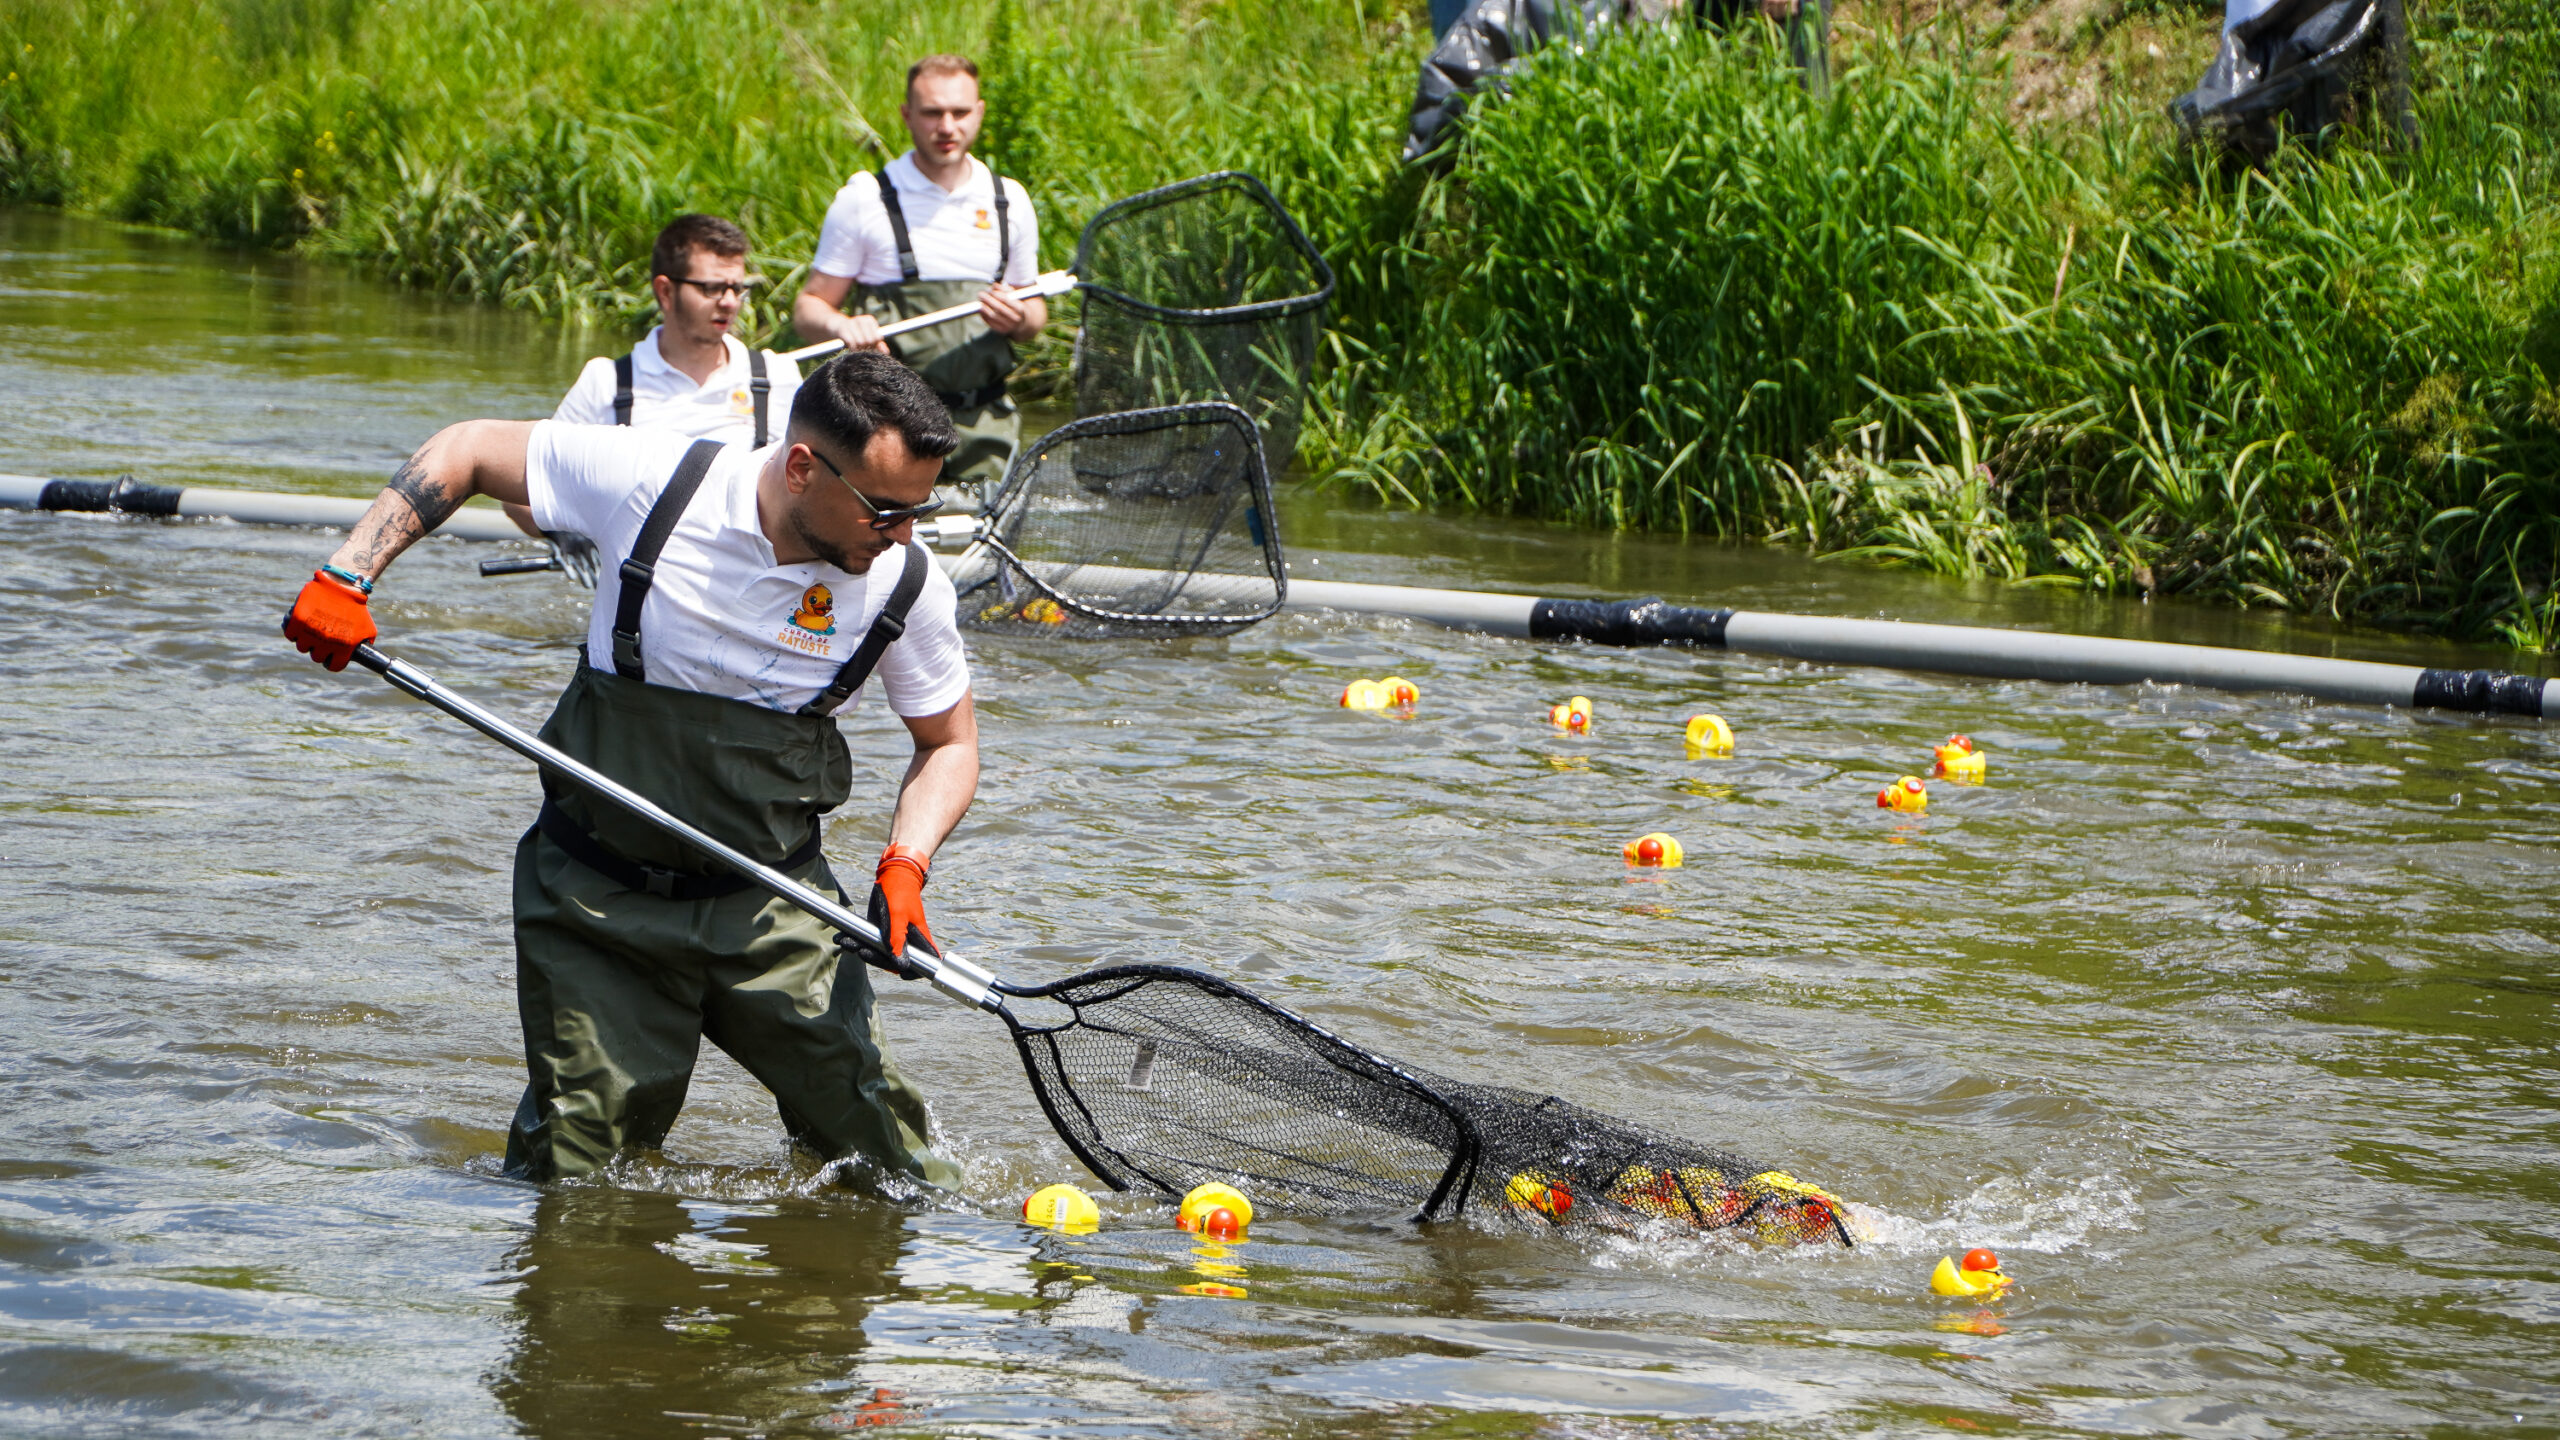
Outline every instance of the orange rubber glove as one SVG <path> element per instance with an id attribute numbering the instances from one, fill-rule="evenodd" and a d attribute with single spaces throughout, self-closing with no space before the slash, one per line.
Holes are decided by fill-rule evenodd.
<path id="1" fill-rule="evenodd" d="M 929 862 L 929 853 L 915 847 L 892 844 L 883 851 L 875 872 L 875 885 L 869 901 L 869 918 L 884 938 L 893 963 L 911 941 L 928 953 L 938 957 L 940 953 L 931 936 L 922 898 Z"/>
<path id="2" fill-rule="evenodd" d="M 367 596 L 355 587 L 325 573 L 317 572 L 303 588 L 283 625 L 284 634 L 302 651 L 334 672 L 343 670 L 358 645 L 369 643 L 379 634 L 369 612 Z"/>

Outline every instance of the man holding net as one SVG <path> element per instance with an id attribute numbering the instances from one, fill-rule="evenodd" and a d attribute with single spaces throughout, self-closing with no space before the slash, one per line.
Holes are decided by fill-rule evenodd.
<path id="1" fill-rule="evenodd" d="M 1043 298 L 1014 299 L 1006 290 L 1038 279 L 1038 226 L 1028 193 L 1018 182 L 998 177 L 969 153 L 986 118 L 975 63 L 959 55 L 933 55 L 910 66 L 903 116 L 914 147 L 876 172 L 851 176 L 828 208 L 810 273 L 794 305 L 795 328 L 812 343 L 840 338 L 849 349 L 887 352 L 922 376 L 947 407 L 961 443 L 945 470 L 945 483 L 988 484 L 1001 480 L 1019 443 L 1019 416 L 1005 389 L 1016 362 L 1014 345 L 1035 339 L 1049 318 Z M 974 300 L 981 313 L 884 340 L 881 325 Z"/>
<path id="2" fill-rule="evenodd" d="M 911 372 L 876 354 L 847 354 L 821 368 L 799 389 L 782 443 L 757 451 L 648 430 L 482 420 L 447 428 L 405 463 L 337 552 L 305 586 L 284 626 L 296 646 L 336 671 L 376 635 L 367 598 L 389 563 L 476 493 L 529 507 L 540 525 L 594 535 L 606 561 L 580 668 L 542 731 L 546 741 L 669 807 L 736 849 L 812 887 L 836 888 L 820 846 L 820 818 L 850 796 L 854 765 L 835 718 L 873 672 L 914 743 L 871 896 L 871 920 L 895 956 L 911 943 L 932 949 L 920 892 L 932 854 L 969 806 L 979 773 L 971 688 L 951 587 L 911 535 L 955 439 L 943 408 Z M 947 1186 L 957 1175 L 928 1149 L 925 1105 L 888 1058 L 863 965 L 842 963 L 830 928 L 616 807 L 546 777 L 541 815 L 516 848 L 514 886 L 519 998 L 530 1080 L 509 1132 L 506 1173 L 535 1181 L 590 1172 L 627 1147 L 655 1147 L 673 1124 L 706 1036 L 772 1089 L 790 1138 L 820 1154 Z"/>

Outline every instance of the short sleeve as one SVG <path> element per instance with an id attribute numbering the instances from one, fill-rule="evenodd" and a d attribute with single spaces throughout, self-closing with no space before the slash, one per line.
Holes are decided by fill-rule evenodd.
<path id="1" fill-rule="evenodd" d="M 565 395 L 551 418 L 562 423 L 581 425 L 604 425 L 613 423 L 612 398 L 615 390 L 614 361 L 606 357 L 594 357 L 587 362 L 576 381 Z"/>
<path id="2" fill-rule="evenodd" d="M 956 706 L 971 690 L 966 649 L 956 622 L 956 593 L 948 577 L 927 558 L 924 586 L 909 614 L 905 633 L 885 651 L 876 675 L 890 708 L 902 718 L 921 718 L 940 714 Z M 903 548 L 906 563 L 917 563 L 915 548 Z"/>
<path id="3" fill-rule="evenodd" d="M 527 496 L 536 525 L 547 531 L 566 531 L 595 537 L 601 544 L 637 527 L 617 522 L 633 514 L 660 489 L 691 442 L 682 436 L 624 427 L 565 424 L 555 420 L 536 423 L 528 443 L 526 461 Z"/>
<path id="4" fill-rule="evenodd" d="M 1009 216 L 1016 229 L 1003 282 L 1016 288 L 1036 281 L 1040 272 L 1037 214 L 1026 189 L 1019 183 L 1009 178 L 1000 181 L 1008 190 Z"/>
<path id="5" fill-rule="evenodd" d="M 858 174 L 850 178 L 831 201 L 823 220 L 818 245 L 810 269 L 840 278 L 859 279 L 870 248 L 865 238 L 866 212 L 878 210 L 877 180 L 869 174 Z"/>

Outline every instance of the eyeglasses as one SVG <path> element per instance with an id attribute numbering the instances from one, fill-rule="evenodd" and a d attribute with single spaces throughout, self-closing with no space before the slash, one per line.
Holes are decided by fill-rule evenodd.
<path id="1" fill-rule="evenodd" d="M 707 298 L 715 300 L 724 296 L 736 297 L 742 300 L 748 296 L 759 282 L 750 280 L 708 280 L 680 277 L 669 277 L 676 284 L 693 287 Z"/>
<path id="2" fill-rule="evenodd" d="M 840 468 L 813 447 L 805 447 L 815 459 L 827 467 L 872 514 L 867 523 L 873 530 L 885 533 L 902 524 L 923 518 L 943 508 L 946 502 L 938 498 L 909 506 L 889 506 L 873 499 L 853 487 Z"/>

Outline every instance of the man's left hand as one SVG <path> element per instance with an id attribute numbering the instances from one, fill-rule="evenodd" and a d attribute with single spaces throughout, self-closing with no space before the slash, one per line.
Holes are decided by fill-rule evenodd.
<path id="1" fill-rule="evenodd" d="M 892 963 L 896 964 L 910 943 L 934 957 L 941 955 L 931 936 L 922 898 L 930 856 L 917 847 L 892 844 L 883 852 L 875 872 L 875 883 L 868 906 L 870 920 L 882 936 Z"/>
<path id="2" fill-rule="evenodd" d="M 1009 288 L 997 284 L 982 292 L 980 298 L 982 318 L 990 329 L 1015 341 L 1028 338 L 1025 332 L 1032 329 L 1029 312 L 1024 303 L 1014 298 Z"/>

